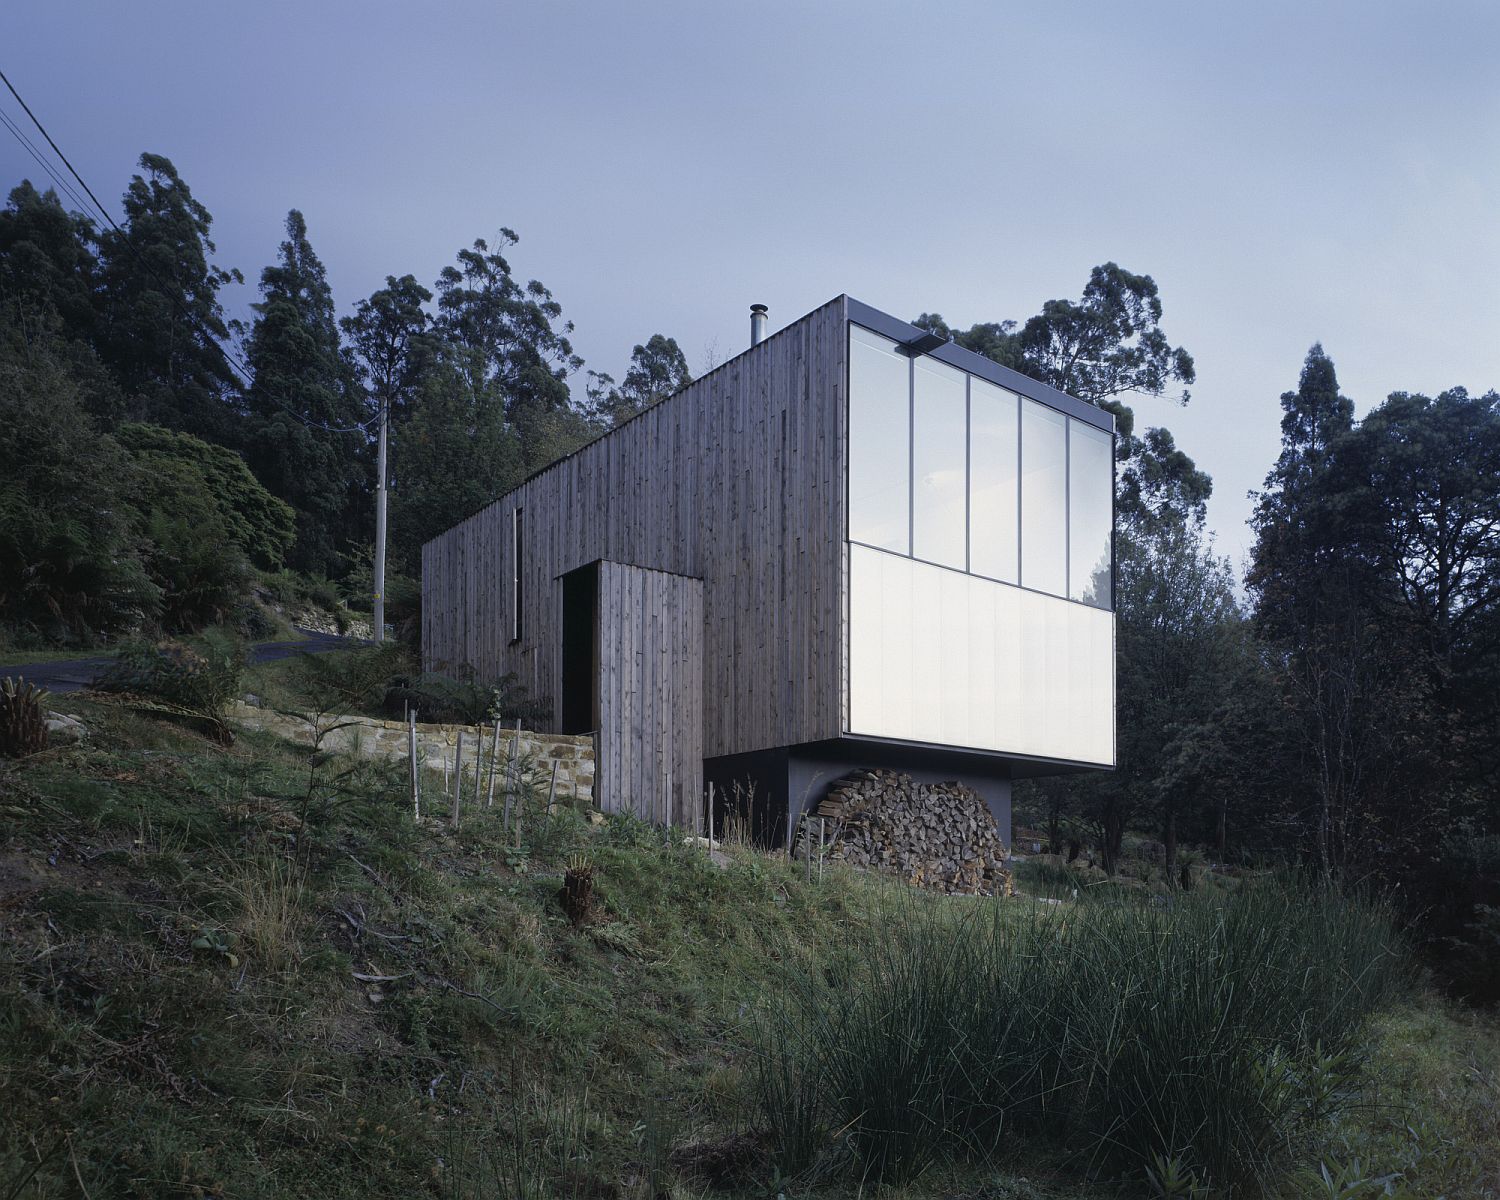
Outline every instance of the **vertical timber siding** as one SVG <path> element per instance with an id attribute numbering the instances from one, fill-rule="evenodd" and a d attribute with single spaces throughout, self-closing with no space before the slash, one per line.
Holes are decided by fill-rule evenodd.
<path id="1" fill-rule="evenodd" d="M 606 560 L 702 579 L 702 753 L 711 757 L 836 737 L 842 732 L 843 685 L 845 300 L 841 296 L 551 467 L 423 547 L 423 653 L 428 669 L 454 671 L 469 667 L 486 677 L 511 672 L 560 719 L 561 575 L 590 562 Z M 523 638 L 511 642 L 511 514 L 519 506 L 525 511 Z M 612 618 L 601 593 L 601 626 Z"/>
<path id="2" fill-rule="evenodd" d="M 702 692 L 703 581 L 605 561 L 599 564 L 599 715 L 595 796 L 603 812 L 630 809 L 646 820 L 698 829 L 702 783 Z"/>

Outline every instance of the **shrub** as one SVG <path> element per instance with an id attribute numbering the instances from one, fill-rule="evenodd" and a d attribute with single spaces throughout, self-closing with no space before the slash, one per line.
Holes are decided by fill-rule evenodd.
<path id="1" fill-rule="evenodd" d="M 513 672 L 494 680 L 456 679 L 433 672 L 400 676 L 392 679 L 385 698 L 385 709 L 388 715 L 399 717 L 406 708 L 415 708 L 423 722 L 473 725 L 494 721 L 527 721 L 550 716 L 548 708 L 531 697 Z"/>
<path id="2" fill-rule="evenodd" d="M 157 512 L 212 523 L 222 534 L 221 547 L 231 546 L 264 569 L 279 567 L 295 536 L 295 515 L 293 509 L 261 486 L 238 453 L 190 435 L 150 424 L 127 423 L 114 430 L 115 439 L 128 451 L 138 468 L 140 508 L 147 513 Z"/>
<path id="3" fill-rule="evenodd" d="M 1485 1004 L 1500 1003 L 1500 835 L 1453 837 L 1443 844 L 1435 860 L 1414 883 L 1417 902 L 1424 911 L 1422 925 L 1428 934 L 1421 949 L 1441 980 L 1456 995 L 1468 1001 Z"/>
<path id="4" fill-rule="evenodd" d="M 225 620 L 233 614 L 250 582 L 249 568 L 238 548 L 224 539 L 222 527 L 215 521 L 197 522 L 188 517 L 153 511 L 144 525 L 148 541 L 146 552 L 147 570 L 161 591 L 160 624 L 167 633 L 191 632 Z"/>
<path id="5" fill-rule="evenodd" d="M 1364 1016 L 1393 999 L 1410 978 L 1401 939 L 1387 910 L 1325 888 L 1277 882 L 1218 898 L 1199 893 L 1144 901 L 1084 898 L 1076 904 L 1025 909 L 998 903 L 966 910 L 908 902 L 892 911 L 880 935 L 852 949 L 834 970 L 792 972 L 761 1029 L 757 1076 L 765 1118 L 779 1137 L 783 1170 L 800 1170 L 837 1151 L 826 1131 L 835 1130 L 864 1177 L 888 1180 L 908 1179 L 944 1155 L 992 1153 L 1002 1135 L 1054 1141 L 1097 1171 L 1145 1172 L 1171 1162 L 1175 1173 L 1222 1187 L 1268 1175 L 1274 1151 L 1297 1126 L 1313 1119 L 1324 1090 L 1314 1067 L 1349 1049 Z"/>
<path id="6" fill-rule="evenodd" d="M 336 585 L 321 576 L 308 576 L 287 568 L 279 571 L 262 573 L 261 583 L 276 602 L 286 607 L 298 608 L 307 607 L 317 608 L 332 612 L 342 612 L 342 606 Z"/>
<path id="7" fill-rule="evenodd" d="M 392 680 L 410 669 L 411 661 L 405 648 L 395 643 L 386 643 L 318 654 L 302 654 L 298 673 L 298 688 L 314 708 L 322 712 L 375 713 L 380 711 Z"/>
<path id="8" fill-rule="evenodd" d="M 96 685 L 99 690 L 145 697 L 218 718 L 241 689 L 246 657 L 244 643 L 226 630 L 208 629 L 196 638 L 156 643 L 136 642 L 125 645 Z"/>
<path id="9" fill-rule="evenodd" d="M 0 756 L 14 758 L 23 757 L 46 749 L 49 737 L 46 708 L 47 693 L 24 681 L 6 678 L 0 684 Z"/>

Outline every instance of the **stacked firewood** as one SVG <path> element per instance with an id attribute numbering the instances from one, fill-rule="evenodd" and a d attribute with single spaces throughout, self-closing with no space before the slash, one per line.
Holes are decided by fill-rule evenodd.
<path id="1" fill-rule="evenodd" d="M 897 874 L 915 885 L 951 893 L 983 895 L 1014 895 L 1006 860 L 1006 849 L 986 801 L 978 794 L 959 782 L 919 783 L 903 772 L 880 769 L 858 771 L 831 785 L 824 799 L 803 817 L 797 854 L 818 856 L 820 832 L 826 841 L 822 851 L 826 861 L 842 861 L 854 866 Z"/>

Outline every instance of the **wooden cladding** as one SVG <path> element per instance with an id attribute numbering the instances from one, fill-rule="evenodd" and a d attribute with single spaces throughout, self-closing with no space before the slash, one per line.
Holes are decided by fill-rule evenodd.
<path id="1" fill-rule="evenodd" d="M 630 810 L 648 821 L 696 830 L 700 821 L 703 759 L 703 582 L 697 579 L 610 562 L 598 563 L 598 682 L 599 728 L 596 740 L 597 773 L 594 795 L 602 812 Z"/>
<path id="2" fill-rule="evenodd" d="M 562 575 L 594 561 L 626 564 L 702 580 L 701 754 L 716 756 L 837 737 L 842 729 L 842 646 L 844 504 L 845 300 L 839 297 L 553 466 L 423 547 L 423 654 L 428 669 L 496 677 L 510 671 L 562 721 Z M 524 552 L 518 565 L 513 551 L 513 512 L 525 512 Z M 601 594 L 601 629 L 615 618 Z"/>

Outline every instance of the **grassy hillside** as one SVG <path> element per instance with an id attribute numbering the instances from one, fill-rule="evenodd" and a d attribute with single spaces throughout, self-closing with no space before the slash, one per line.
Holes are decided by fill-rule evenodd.
<path id="1" fill-rule="evenodd" d="M 226 750 L 173 725 L 75 700 L 94 737 L 0 768 L 0 1196 L 403 1197 L 857 1195 L 858 1172 L 830 1169 L 791 1179 L 757 1101 L 756 1034 L 806 979 L 823 985 L 853 947 L 881 945 L 894 912 L 909 920 L 965 920 L 977 902 L 909 894 L 902 886 L 838 870 L 809 878 L 801 865 L 738 847 L 721 864 L 634 821 L 530 806 L 507 838 L 499 810 L 468 812 L 456 834 L 439 818 L 413 822 L 402 779 L 379 766 L 319 760 L 273 739 L 248 735 Z M 1286 1151 L 1285 1195 L 1378 1196 L 1385 1190 L 1341 1190 L 1293 1172 L 1403 1173 L 1408 1196 L 1489 1197 L 1479 1179 L 1500 1177 L 1497 1028 L 1419 995 L 1382 1015 L 1358 1040 L 1372 1055 L 1363 1070 L 1342 1076 L 1325 1121 Z M 999 1159 L 946 1154 L 890 1195 L 1041 1198 L 1123 1194 L 1082 1178 L 1083 1163 L 1039 1136 L 1002 1138 Z M 596 872 L 598 912 L 576 927 L 557 900 L 563 869 L 582 855 Z M 1131 1176 L 1124 1194 L 1151 1194 L 1149 1183 Z M 1037 903 L 1009 901 L 1019 919 Z"/>

